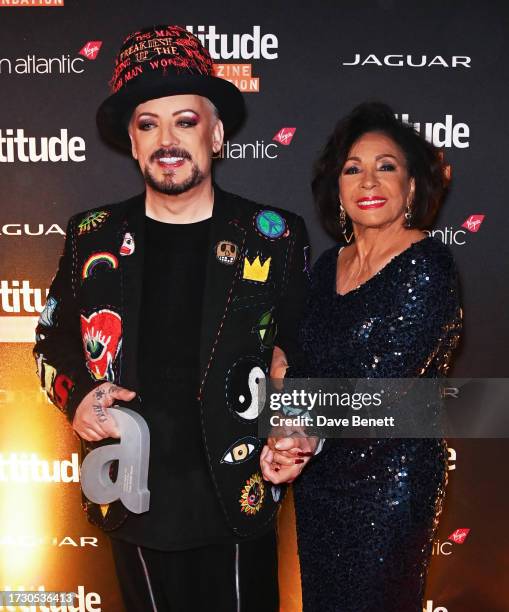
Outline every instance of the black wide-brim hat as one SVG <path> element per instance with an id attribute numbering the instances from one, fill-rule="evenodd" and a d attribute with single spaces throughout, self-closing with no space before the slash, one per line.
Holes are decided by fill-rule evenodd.
<path id="1" fill-rule="evenodd" d="M 193 94 L 206 97 L 214 104 L 218 111 L 226 133 L 232 132 L 243 120 L 245 113 L 244 97 L 234 84 L 213 75 L 213 63 L 209 53 L 197 38 L 181 26 L 163 25 L 147 28 L 130 34 L 125 40 L 116 58 L 114 74 L 109 84 L 113 92 L 99 107 L 96 118 L 97 126 L 102 137 L 111 144 L 128 151 L 131 147 L 127 127 L 133 111 L 138 105 L 149 100 L 174 95 Z"/>

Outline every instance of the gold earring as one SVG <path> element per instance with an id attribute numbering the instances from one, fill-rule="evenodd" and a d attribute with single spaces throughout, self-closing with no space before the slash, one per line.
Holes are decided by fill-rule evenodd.
<path id="1" fill-rule="evenodd" d="M 409 227 L 411 226 L 411 221 L 413 214 L 413 199 L 411 202 L 407 203 L 406 208 L 405 216 L 406 222 L 406 226 Z"/>
<path id="2" fill-rule="evenodd" d="M 344 235 L 346 234 L 346 212 L 342 204 L 341 199 L 339 199 L 340 205 L 339 223 L 340 225 L 341 230 Z"/>

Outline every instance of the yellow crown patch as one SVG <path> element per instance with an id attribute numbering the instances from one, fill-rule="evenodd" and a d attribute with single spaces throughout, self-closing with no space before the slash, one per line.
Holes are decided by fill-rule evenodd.
<path id="1" fill-rule="evenodd" d="M 266 282 L 267 280 L 270 268 L 271 257 L 268 257 L 262 265 L 259 255 L 257 256 L 252 263 L 251 263 L 247 257 L 244 258 L 243 279 L 249 280 L 257 282 Z"/>

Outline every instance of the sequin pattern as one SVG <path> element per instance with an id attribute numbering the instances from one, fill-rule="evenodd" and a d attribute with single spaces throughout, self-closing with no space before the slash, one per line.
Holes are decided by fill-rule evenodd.
<path id="1" fill-rule="evenodd" d="M 421 612 L 425 581 L 432 544 L 443 502 L 446 484 L 447 450 L 445 441 L 436 439 L 366 440 L 327 440 L 321 454 L 314 458 L 294 486 L 299 550 L 305 612 Z M 452 353 L 458 342 L 461 324 L 456 272 L 452 257 L 447 247 L 434 238 L 424 238 L 390 261 L 378 274 L 356 289 L 343 296 L 336 294 L 336 266 L 338 246 L 323 253 L 313 269 L 311 292 L 300 336 L 304 357 L 291 376 L 386 378 L 423 376 L 438 377 L 447 373 Z"/>

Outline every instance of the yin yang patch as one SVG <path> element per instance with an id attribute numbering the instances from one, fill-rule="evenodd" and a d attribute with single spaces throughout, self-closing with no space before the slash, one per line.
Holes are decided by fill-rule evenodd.
<path id="1" fill-rule="evenodd" d="M 253 357 L 243 357 L 234 363 L 228 373 L 226 383 L 226 397 L 228 406 L 236 418 L 242 421 L 255 421 L 263 408 L 265 397 L 265 387 L 266 375 L 263 368 L 266 366 L 261 361 Z"/>

